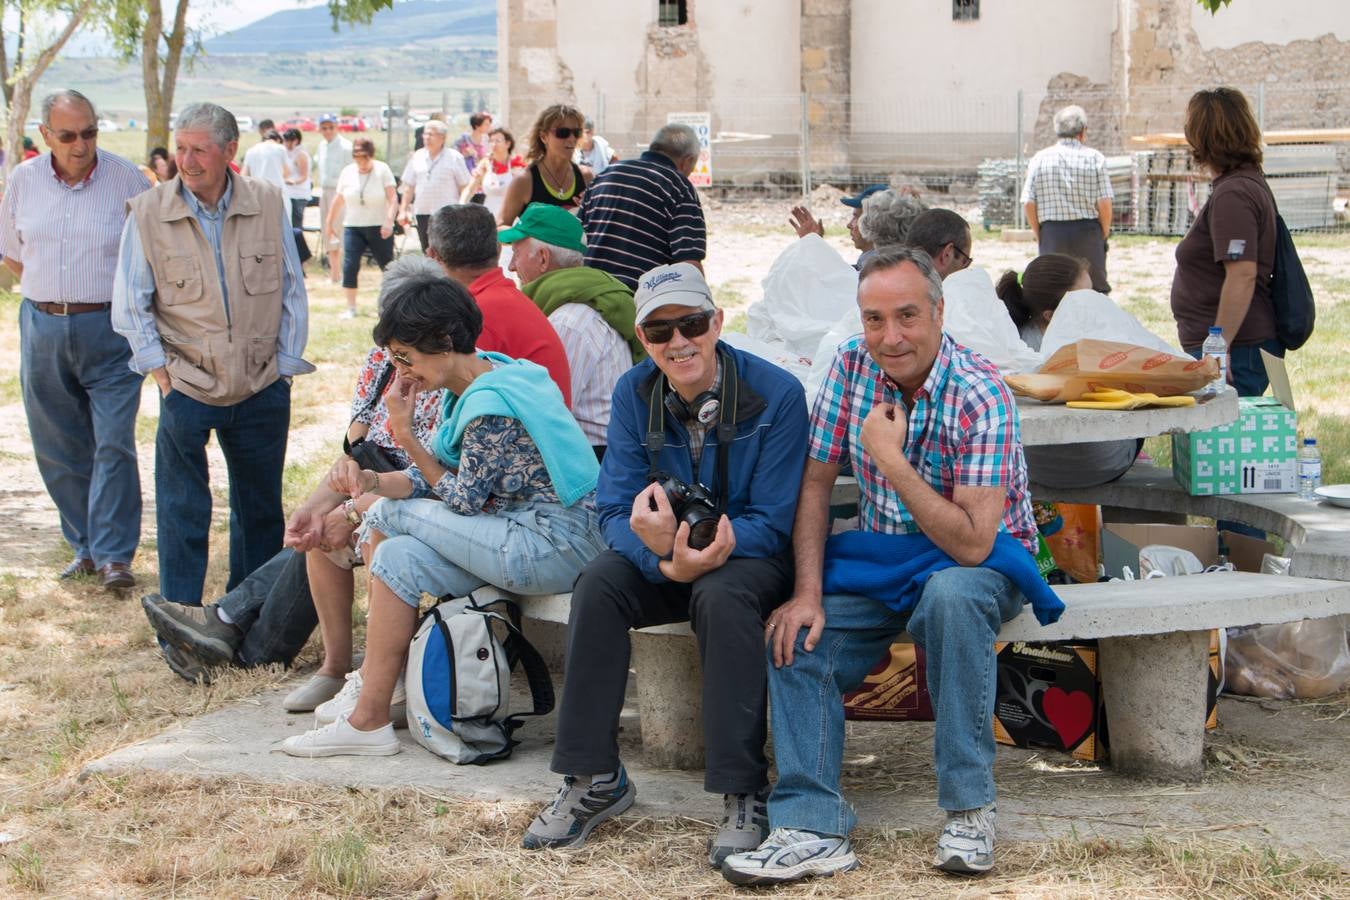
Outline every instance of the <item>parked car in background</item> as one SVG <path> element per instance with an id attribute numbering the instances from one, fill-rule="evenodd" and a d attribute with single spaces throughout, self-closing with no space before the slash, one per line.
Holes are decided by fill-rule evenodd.
<path id="1" fill-rule="evenodd" d="M 339 131 L 346 132 L 361 132 L 367 130 L 367 124 L 364 119 L 356 116 L 340 116 L 337 125 Z"/>
<path id="2" fill-rule="evenodd" d="M 295 128 L 303 132 L 312 132 L 317 131 L 317 124 L 313 118 L 302 116 L 297 116 L 288 119 L 281 123 L 278 130 L 283 131 L 291 128 Z"/>
<path id="3" fill-rule="evenodd" d="M 253 131 L 255 127 L 254 119 L 250 116 L 242 115 L 236 116 L 236 123 L 241 134 Z"/>
<path id="4" fill-rule="evenodd" d="M 407 112 L 405 108 L 400 106 L 391 106 L 385 105 L 380 108 L 379 126 L 382 130 L 389 129 L 391 122 L 407 117 Z"/>
<path id="5" fill-rule="evenodd" d="M 104 133 L 116 132 L 121 130 L 121 126 L 116 122 L 109 119 L 103 118 L 97 120 L 97 126 L 100 131 Z"/>

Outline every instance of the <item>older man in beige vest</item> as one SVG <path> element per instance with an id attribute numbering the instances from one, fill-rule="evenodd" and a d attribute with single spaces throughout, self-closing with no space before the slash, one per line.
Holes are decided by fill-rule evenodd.
<path id="1" fill-rule="evenodd" d="M 233 115 L 215 104 L 188 105 L 178 116 L 175 137 L 178 177 L 133 199 L 123 233 L 113 301 L 113 324 L 132 346 L 132 369 L 153 375 L 162 395 L 156 446 L 156 502 L 161 595 L 180 604 L 200 605 L 207 560 L 211 505 L 205 444 L 214 430 L 230 475 L 230 589 L 282 548 L 281 484 L 289 422 L 291 376 L 314 370 L 301 356 L 307 337 L 307 298 L 285 199 L 276 186 L 229 172 L 228 164 L 237 151 L 238 127 Z"/>

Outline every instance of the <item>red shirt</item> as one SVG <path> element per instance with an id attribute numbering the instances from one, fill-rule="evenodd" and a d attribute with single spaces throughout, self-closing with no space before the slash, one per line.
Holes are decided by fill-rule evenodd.
<path id="1" fill-rule="evenodd" d="M 542 312 L 505 275 L 500 268 L 495 268 L 473 281 L 468 287 L 483 315 L 483 328 L 476 345 L 481 349 L 498 352 L 516 359 L 526 359 L 546 368 L 559 388 L 569 409 L 571 404 L 569 365 L 561 340 Z"/>

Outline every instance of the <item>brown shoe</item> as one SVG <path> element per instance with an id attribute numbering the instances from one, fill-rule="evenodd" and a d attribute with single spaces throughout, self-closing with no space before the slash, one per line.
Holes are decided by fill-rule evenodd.
<path id="1" fill-rule="evenodd" d="M 93 561 L 88 558 L 76 558 L 66 567 L 62 571 L 58 577 L 62 580 L 67 580 L 82 576 L 93 575 L 97 571 Z"/>
<path id="2" fill-rule="evenodd" d="M 111 562 L 104 565 L 98 570 L 102 587 L 111 590 L 123 590 L 133 587 L 136 582 L 128 563 Z"/>

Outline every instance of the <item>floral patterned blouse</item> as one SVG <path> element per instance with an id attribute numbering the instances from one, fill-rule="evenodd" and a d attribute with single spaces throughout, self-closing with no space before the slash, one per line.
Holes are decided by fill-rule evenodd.
<path id="1" fill-rule="evenodd" d="M 372 404 L 373 394 L 388 368 L 393 365 L 383 347 L 373 347 L 369 353 L 367 360 L 358 377 L 352 403 L 351 421 L 368 425 L 366 440 L 390 452 L 398 465 L 407 466 L 412 462 L 406 451 L 401 448 L 390 430 L 387 409 L 382 397 Z M 415 435 L 423 446 L 429 446 L 440 421 L 441 407 L 441 390 L 423 391 L 417 396 L 413 411 L 413 426 Z M 384 394 L 392 387 L 392 376 L 384 387 Z"/>
<path id="2" fill-rule="evenodd" d="M 432 487 L 423 475 L 414 465 L 403 472 L 412 480 L 414 498 L 436 496 L 459 515 L 493 514 L 504 501 L 558 503 L 558 498 L 539 450 L 519 419 L 500 416 L 483 416 L 468 422 L 462 439 L 460 467 L 457 473 L 449 471 Z"/>

